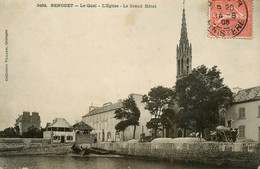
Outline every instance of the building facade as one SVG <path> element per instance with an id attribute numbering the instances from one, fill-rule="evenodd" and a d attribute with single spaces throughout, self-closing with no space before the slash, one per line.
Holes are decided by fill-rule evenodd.
<path id="1" fill-rule="evenodd" d="M 191 72 L 192 66 L 192 47 L 191 43 L 189 43 L 188 37 L 186 20 L 185 13 L 185 9 L 183 8 L 182 22 L 181 29 L 181 34 L 179 44 L 176 49 L 177 57 L 176 55 L 177 71 L 177 79 L 179 79 L 185 75 L 189 74 Z"/>
<path id="2" fill-rule="evenodd" d="M 93 134 L 90 134 L 93 129 L 93 128 L 89 126 L 89 125 L 82 121 L 80 121 L 80 122 L 73 125 L 73 129 L 76 133 L 76 136 L 75 141 L 77 144 L 92 143 L 96 141 L 96 139 Z"/>
<path id="3" fill-rule="evenodd" d="M 124 132 L 116 132 L 115 127 L 119 120 L 118 120 L 114 118 L 115 114 L 115 111 L 123 106 L 123 103 L 124 102 L 120 101 L 114 104 L 110 103 L 104 104 L 103 106 L 98 108 L 96 107 L 93 108 L 93 110 L 91 106 L 89 113 L 82 117 L 82 120 L 93 128 L 94 128 L 93 133 L 95 133 L 96 134 L 97 142 L 114 141 L 124 141 L 131 140 L 133 137 L 133 131 L 134 127 L 132 126 L 128 127 Z M 151 115 L 148 111 L 144 109 L 145 105 L 141 102 L 142 100 L 142 95 L 136 94 L 132 94 L 133 97 L 136 103 L 136 104 L 140 111 L 140 117 L 139 121 L 140 125 L 136 127 L 136 132 L 135 137 L 136 139 L 140 139 L 140 137 L 141 133 L 145 133 L 146 136 L 149 136 L 152 132 L 146 127 L 146 123 L 151 120 Z"/>
<path id="4" fill-rule="evenodd" d="M 260 86 L 259 86 L 251 88 L 240 90 L 236 95 L 235 93 L 233 105 L 227 110 L 225 119 L 226 121 L 226 125 L 231 127 L 234 128 L 238 128 L 238 139 L 242 140 L 245 139 L 251 139 L 256 141 L 260 141 Z"/>
<path id="5" fill-rule="evenodd" d="M 43 133 L 43 138 L 47 139 L 51 139 L 52 141 L 52 143 L 62 143 L 71 142 L 75 142 L 75 133 L 73 130 L 73 128 L 65 119 L 61 118 L 55 118 L 52 123 L 46 126 L 45 130 Z"/>
<path id="6" fill-rule="evenodd" d="M 19 134 L 21 135 L 26 132 L 27 132 L 29 128 L 37 128 L 39 131 L 41 128 L 41 122 L 40 117 L 38 112 L 32 112 L 32 115 L 30 115 L 30 112 L 26 112 L 26 111 L 16 119 L 16 123 L 15 125 L 19 127 Z"/>

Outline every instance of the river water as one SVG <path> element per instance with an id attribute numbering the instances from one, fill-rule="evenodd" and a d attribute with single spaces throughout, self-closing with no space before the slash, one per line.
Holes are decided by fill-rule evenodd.
<path id="1" fill-rule="evenodd" d="M 222 167 L 207 166 L 201 165 L 192 165 L 162 161 L 157 161 L 145 159 L 141 159 L 121 157 L 102 157 L 70 156 L 66 155 L 54 156 L 48 156 L 38 155 L 34 156 L 30 155 L 23 156 L 16 156 L 0 157 L 0 169 L 4 168 L 21 169 L 50 169 L 54 168 L 61 169 L 76 169 L 80 168 L 91 169 L 227 169 Z"/>

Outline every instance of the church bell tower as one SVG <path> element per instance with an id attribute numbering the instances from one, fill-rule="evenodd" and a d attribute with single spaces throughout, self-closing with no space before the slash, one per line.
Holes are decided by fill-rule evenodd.
<path id="1" fill-rule="evenodd" d="M 177 45 L 177 50 L 176 48 L 177 56 L 176 58 L 177 62 L 177 80 L 190 73 L 192 68 L 192 46 L 188 39 L 187 32 L 187 28 L 185 14 L 184 1 L 183 3 L 183 10 L 182 19 L 181 30 L 181 34 L 179 42 L 179 45 Z"/>

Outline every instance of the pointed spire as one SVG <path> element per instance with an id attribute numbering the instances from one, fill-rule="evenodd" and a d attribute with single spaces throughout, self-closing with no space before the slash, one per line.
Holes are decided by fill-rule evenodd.
<path id="1" fill-rule="evenodd" d="M 179 79 L 185 76 L 191 72 L 192 66 L 192 47 L 190 43 L 189 42 L 187 32 L 187 28 L 185 14 L 185 0 L 183 0 L 183 12 L 182 16 L 181 33 L 180 38 L 179 45 L 177 45 L 177 54 L 176 58 L 177 62 L 177 79 Z"/>
<path id="2" fill-rule="evenodd" d="M 180 43 L 188 43 L 187 28 L 186 22 L 185 11 L 185 0 L 183 0 L 183 8 L 182 21 L 181 30 L 181 34 Z"/>

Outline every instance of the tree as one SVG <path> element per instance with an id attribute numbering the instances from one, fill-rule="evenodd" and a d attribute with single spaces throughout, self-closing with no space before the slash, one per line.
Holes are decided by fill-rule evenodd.
<path id="1" fill-rule="evenodd" d="M 180 121 L 180 125 L 184 126 L 193 120 L 196 122 L 196 126 L 198 130 L 202 135 L 205 128 L 211 128 L 215 127 L 218 123 L 219 119 L 219 110 L 223 108 L 227 108 L 231 105 L 232 101 L 232 92 L 227 86 L 223 84 L 223 78 L 220 77 L 221 73 L 215 66 L 209 69 L 203 65 L 194 69 L 191 73 L 178 80 L 175 87 L 175 95 L 179 106 L 183 108 L 183 112 L 179 119 Z"/>
<path id="2" fill-rule="evenodd" d="M 4 131 L 0 131 L 0 137 L 15 138 L 20 137 L 16 132 L 14 128 L 12 127 L 7 127 L 9 128 L 5 128 Z"/>
<path id="3" fill-rule="evenodd" d="M 123 101 L 123 106 L 115 111 L 115 115 L 114 117 L 120 121 L 115 127 L 116 130 L 119 131 L 123 131 L 123 133 L 125 129 L 130 126 L 134 126 L 133 137 L 134 140 L 135 138 L 136 126 L 139 125 L 140 111 L 137 106 L 135 101 L 132 95 L 130 95 L 127 99 Z"/>
<path id="4" fill-rule="evenodd" d="M 163 113 L 163 109 L 164 107 L 169 105 L 172 104 L 173 91 L 171 88 L 167 88 L 160 86 L 152 88 L 149 92 L 148 95 L 144 95 L 143 98 L 142 102 L 143 102 L 146 104 L 145 109 L 147 109 L 153 116 L 153 118 L 148 122 L 147 123 L 147 128 L 149 128 L 154 129 L 155 133 L 155 137 L 157 137 L 157 133 L 158 129 L 160 129 L 161 125 L 164 129 L 163 123 L 161 121 L 161 117 Z"/>
<path id="5" fill-rule="evenodd" d="M 32 126 L 28 128 L 28 131 L 22 134 L 22 137 L 27 138 L 43 138 L 43 129 L 39 129 L 34 127 L 35 126 Z"/>
<path id="6" fill-rule="evenodd" d="M 166 107 L 168 108 L 163 108 L 161 118 L 161 120 L 160 120 L 163 127 L 164 128 L 166 129 L 166 137 L 169 137 L 169 130 L 171 129 L 173 130 L 175 126 L 176 129 L 177 118 L 178 120 L 177 116 L 178 118 L 179 111 L 178 111 L 172 107 Z"/>

